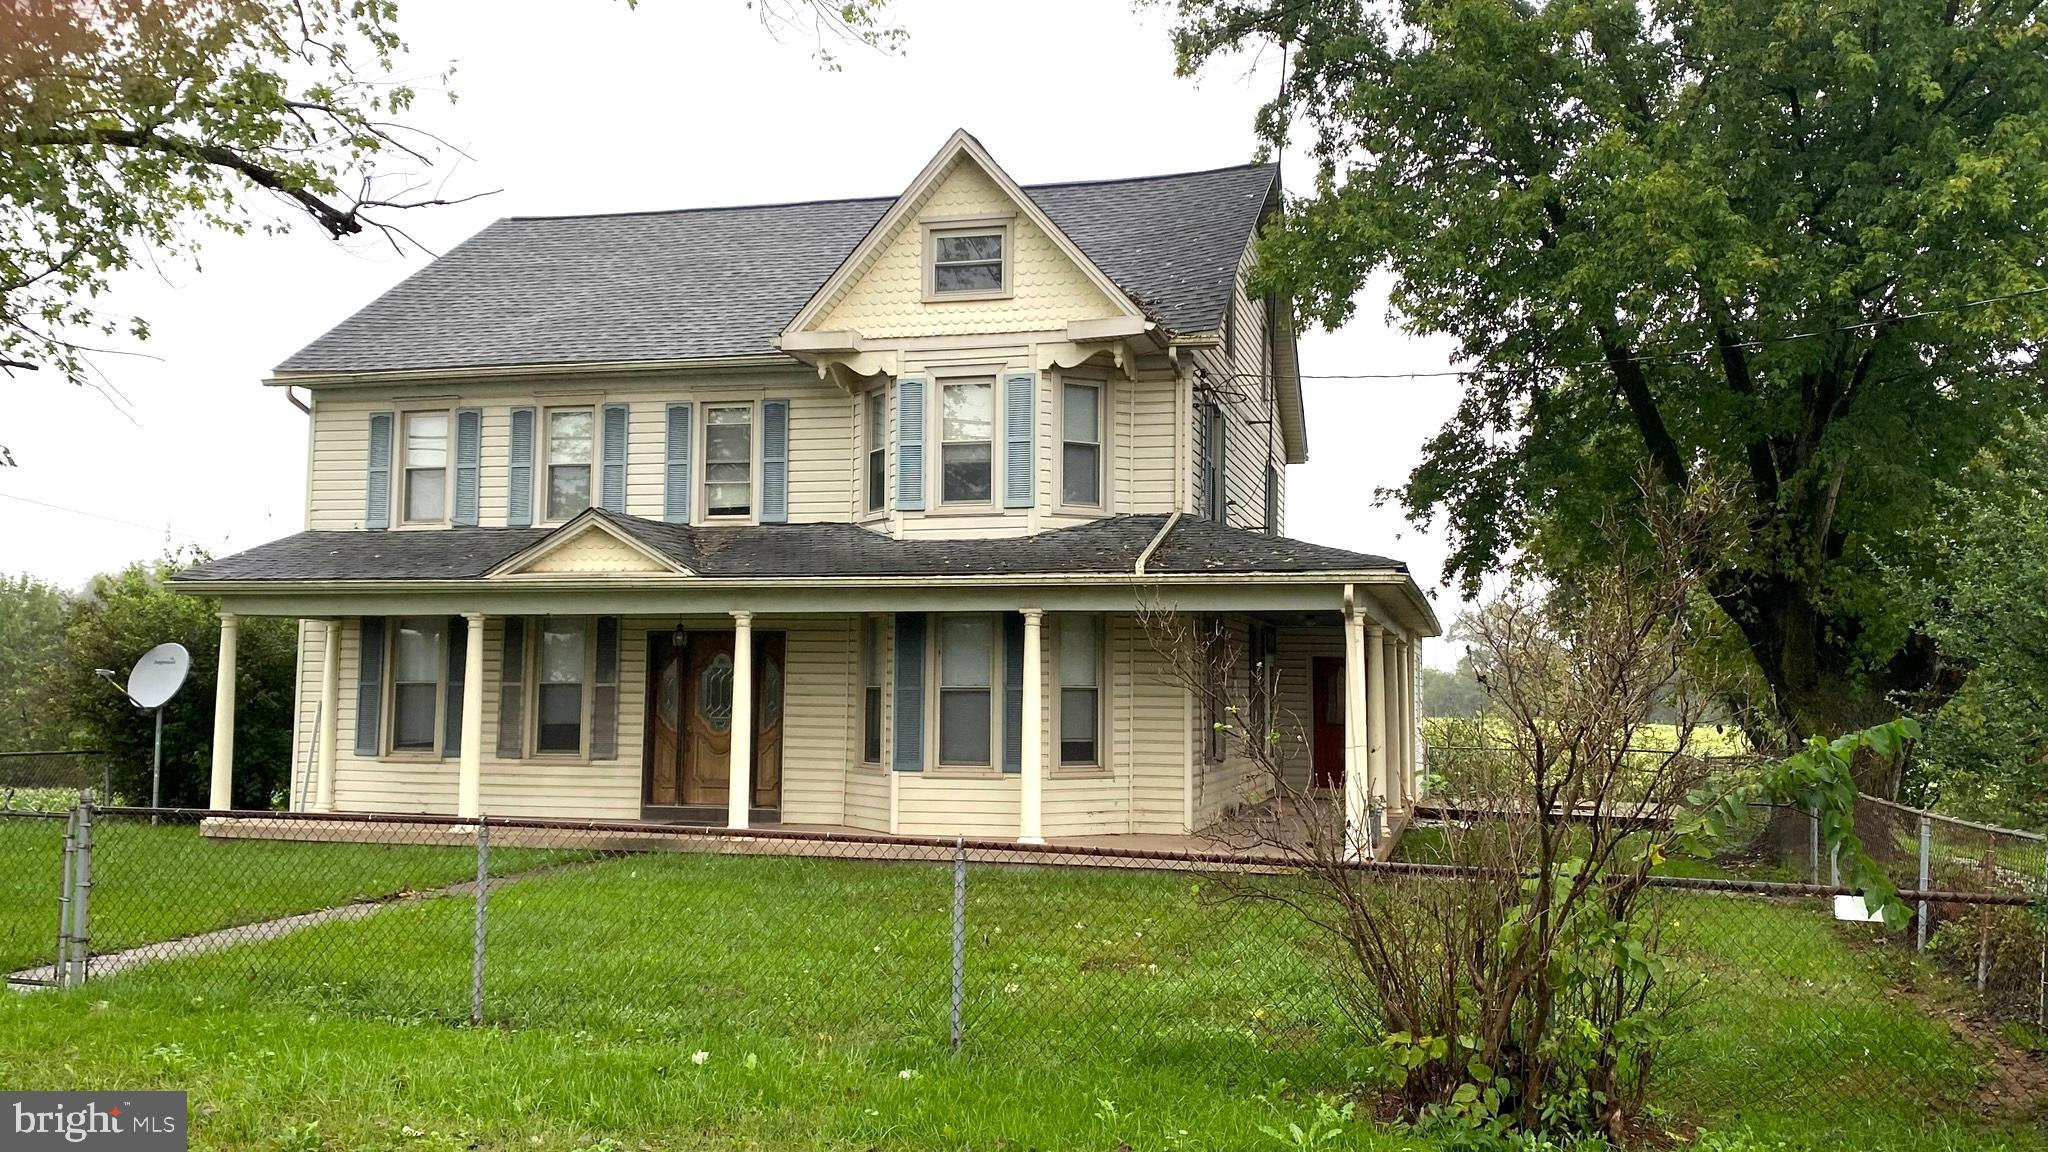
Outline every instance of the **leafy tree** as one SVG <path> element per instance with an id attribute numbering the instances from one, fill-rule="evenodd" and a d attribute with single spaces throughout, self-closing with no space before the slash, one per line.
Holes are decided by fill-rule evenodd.
<path id="1" fill-rule="evenodd" d="M 2035 356 L 2048 329 L 2048 39 L 2036 0 L 1655 0 L 1396 0 L 1177 0 L 1176 46 L 1182 70 L 1267 42 L 1287 48 L 1285 84 L 1256 122 L 1272 146 L 1303 122 L 1313 131 L 1317 186 L 1262 243 L 1262 276 L 1326 326 L 1346 321 L 1369 274 L 1392 271 L 1392 307 L 1411 332 L 1451 335 L 1469 366 L 1459 407 L 1399 494 L 1416 520 L 1444 517 L 1455 548 L 1448 574 L 1469 591 L 1518 544 L 1556 572 L 1600 563 L 1611 551 L 1593 528 L 1606 508 L 1638 500 L 1638 464 L 1675 492 L 1699 477 L 1740 483 L 1741 501 L 1711 560 L 1705 592 L 1737 626 L 1794 738 L 1861 729 L 1896 714 L 1886 697 L 1929 687 L 1932 649 L 1884 575 L 1887 566 L 1925 574 L 1931 556 L 1917 527 L 1938 514 L 1940 482 L 1955 479 L 2013 412 L 2041 406 Z"/>
<path id="2" fill-rule="evenodd" d="M 146 261 L 193 259 L 206 232 L 275 232 L 302 217 L 336 240 L 372 231 L 401 246 L 407 238 L 393 219 L 400 209 L 456 202 L 424 191 L 440 142 L 407 124 L 420 91 L 398 72 L 404 52 L 395 0 L 17 0 L 0 6 L 0 371 L 51 369 L 73 384 L 89 384 L 91 344 L 122 333 L 146 338 L 147 322 L 101 311 L 112 275 Z M 828 45 L 842 39 L 894 51 L 905 33 L 886 19 L 888 0 L 762 0 L 756 11 L 771 34 L 811 29 L 821 65 L 836 66 Z M 267 202 L 287 207 L 284 219 L 258 210 Z"/>
<path id="3" fill-rule="evenodd" d="M 1449 671 L 1426 666 L 1422 673 L 1422 685 L 1425 714 L 1432 717 L 1470 717 L 1484 710 L 1487 703 L 1486 692 L 1479 682 L 1469 652 L 1460 657 L 1455 670 Z"/>
<path id="4" fill-rule="evenodd" d="M 127 670 L 142 653 L 159 643 L 178 641 L 192 654 L 191 669 L 182 690 L 165 708 L 162 797 L 167 806 L 204 806 L 210 786 L 213 708 L 218 662 L 218 603 L 171 590 L 166 579 L 202 557 L 192 555 L 132 564 L 118 572 L 96 576 L 71 605 L 67 625 L 67 654 L 56 686 L 62 706 L 86 745 L 115 752 L 114 788 L 123 799 L 147 800 L 154 731 L 151 719 L 93 673 L 97 667 Z M 234 806 L 266 808 L 290 778 L 296 631 L 291 620 L 253 617 L 241 621 L 238 639 Z"/>
<path id="5" fill-rule="evenodd" d="M 67 726 L 55 703 L 56 695 L 51 673 L 64 655 L 66 599 L 61 589 L 29 575 L 0 579 L 0 751 L 50 750 L 69 747 Z"/>
<path id="6" fill-rule="evenodd" d="M 1986 453 L 1965 481 L 1940 490 L 1948 511 L 1935 528 L 1938 578 L 1924 578 L 1905 591 L 1924 605 L 1928 632 L 1964 675 L 1958 691 L 1925 717 L 1925 740 L 1916 750 L 1929 786 L 1919 799 L 1963 815 L 2033 827 L 2048 827 L 2048 427 L 2030 421 L 2015 427 Z"/>

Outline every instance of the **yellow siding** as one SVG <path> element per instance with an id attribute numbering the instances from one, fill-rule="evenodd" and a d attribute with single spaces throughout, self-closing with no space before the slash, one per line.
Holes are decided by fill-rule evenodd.
<path id="1" fill-rule="evenodd" d="M 307 527 L 319 529 L 358 529 L 365 521 L 369 415 L 374 412 L 471 407 L 482 409 L 479 523 L 502 527 L 507 514 L 510 413 L 513 408 L 589 407 L 628 404 L 627 512 L 641 517 L 660 519 L 665 509 L 666 407 L 674 402 L 789 400 L 791 404 L 789 490 L 791 522 L 848 520 L 848 488 L 855 482 L 853 430 L 843 392 L 819 379 L 813 370 L 794 365 L 781 372 L 679 374 L 672 378 L 601 378 L 544 384 L 484 381 L 396 386 L 384 390 L 316 391 L 309 471 Z M 540 515 L 544 476 L 537 468 L 535 514 Z M 701 447 L 694 463 L 701 469 Z"/>
<path id="2" fill-rule="evenodd" d="M 1208 430 L 1203 410 L 1205 399 L 1216 402 L 1225 419 L 1225 521 L 1235 527 L 1264 528 L 1267 462 L 1279 466 L 1279 522 L 1273 529 L 1285 534 L 1285 451 L 1278 425 L 1278 413 L 1269 379 L 1273 371 L 1266 301 L 1247 295 L 1245 285 L 1254 268 L 1254 250 L 1248 246 L 1240 262 L 1231 315 L 1234 329 L 1227 358 L 1223 346 L 1199 350 L 1194 358 L 1212 382 L 1206 394 L 1198 388 L 1193 406 L 1186 416 L 1190 430 L 1190 511 L 1200 512 L 1205 507 L 1204 478 L 1201 466 Z"/>
<path id="3" fill-rule="evenodd" d="M 911 834 L 1017 836 L 1022 787 L 1017 774 L 899 773 L 858 763 L 860 719 L 857 617 L 760 617 L 755 630 L 785 634 L 786 654 L 782 821 L 794 824 L 838 824 Z M 1176 833 L 1186 830 L 1182 807 L 1187 717 L 1184 695 L 1131 616 L 1109 619 L 1102 744 L 1108 761 L 1101 769 L 1055 769 L 1046 778 L 1042 810 L 1045 834 L 1052 837 L 1137 832 Z M 621 620 L 619 750 L 616 761 L 587 762 L 537 757 L 514 761 L 496 757 L 504 621 L 492 618 L 484 628 L 483 810 L 495 815 L 613 820 L 639 818 L 642 783 L 647 635 L 676 627 L 705 631 L 731 626 L 724 617 L 697 617 L 628 617 Z M 459 761 L 354 755 L 359 625 L 344 620 L 338 663 L 341 680 L 335 802 L 344 811 L 453 814 Z M 309 621 L 302 640 L 298 765 L 310 765 L 320 686 L 320 627 Z M 1056 685 L 1049 642 L 1042 661 L 1047 710 L 1041 735 L 1049 762 L 1057 757 L 1051 714 Z M 312 802 L 310 779 L 294 784 L 293 807 Z M 892 699 L 893 659 L 884 659 L 884 700 Z M 888 652 L 893 642 L 885 625 L 880 640 Z M 890 746 L 885 709 L 884 755 Z"/>
<path id="4" fill-rule="evenodd" d="M 1048 236 L 1020 212 L 1012 221 L 1010 268 L 1014 294 L 1001 300 L 923 301 L 923 229 L 919 217 L 969 216 L 1018 211 L 1016 205 L 975 162 L 962 158 L 939 179 L 814 326 L 819 331 L 855 330 L 869 340 L 945 334 L 1062 331 L 1069 320 L 1107 318 L 1123 314 L 1117 304 L 1103 294 Z"/>
<path id="5" fill-rule="evenodd" d="M 668 566 L 601 529 L 590 528 L 544 554 L 519 570 L 534 573 L 649 573 L 671 571 Z"/>

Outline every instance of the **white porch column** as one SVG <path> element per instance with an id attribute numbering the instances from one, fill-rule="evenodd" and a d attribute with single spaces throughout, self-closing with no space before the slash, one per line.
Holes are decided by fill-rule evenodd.
<path id="1" fill-rule="evenodd" d="M 728 802 L 728 827 L 736 829 L 749 828 L 753 731 L 751 612 L 736 611 L 731 614 L 735 623 L 731 724 L 731 739 L 729 747 Z"/>
<path id="2" fill-rule="evenodd" d="M 1395 658 L 1392 665 L 1392 673 L 1396 678 L 1392 700 L 1394 711 L 1390 726 L 1391 746 L 1390 763 L 1393 776 L 1390 788 L 1390 806 L 1406 812 L 1412 796 L 1413 664 L 1413 643 L 1407 636 L 1395 639 Z"/>
<path id="3" fill-rule="evenodd" d="M 458 784 L 458 816 L 477 817 L 482 815 L 480 794 L 483 733 L 484 631 L 485 617 L 481 614 L 466 613 L 465 666 L 462 698 L 461 737 Z"/>
<path id="4" fill-rule="evenodd" d="M 220 633 L 209 802 L 210 809 L 224 811 L 232 808 L 232 783 L 237 667 L 237 616 L 223 612 L 220 616 Z"/>
<path id="5" fill-rule="evenodd" d="M 331 618 L 322 621 L 322 674 L 318 729 L 315 736 L 318 745 L 316 761 L 315 811 L 332 812 L 335 805 L 335 776 L 338 751 L 336 747 L 339 731 L 337 706 L 340 688 L 339 656 L 341 648 L 341 621 Z"/>
<path id="6" fill-rule="evenodd" d="M 1392 794 L 1389 784 L 1388 760 L 1389 712 L 1387 696 L 1387 668 L 1391 647 L 1390 639 L 1383 628 L 1375 623 L 1366 623 L 1367 637 L 1366 723 L 1368 743 L 1368 769 L 1373 795 L 1380 801 L 1383 813 L 1391 806 Z"/>
<path id="7" fill-rule="evenodd" d="M 1042 608 L 1021 609 L 1023 620 L 1023 675 L 1021 717 L 1020 812 L 1019 843 L 1042 844 L 1043 743 L 1042 736 L 1043 711 L 1042 688 Z"/>
<path id="8" fill-rule="evenodd" d="M 1346 856 L 1356 859 L 1370 855 L 1370 840 L 1367 825 L 1370 815 L 1370 799 L 1366 752 L 1364 691 L 1366 656 L 1364 619 L 1353 611 L 1347 611 L 1344 620 L 1345 655 L 1344 700 L 1345 754 L 1343 784 Z"/>

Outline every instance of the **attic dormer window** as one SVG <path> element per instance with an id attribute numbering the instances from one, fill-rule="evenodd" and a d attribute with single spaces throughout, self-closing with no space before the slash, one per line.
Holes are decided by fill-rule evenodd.
<path id="1" fill-rule="evenodd" d="M 1011 287 L 1008 269 L 1010 229 L 1007 223 L 979 223 L 969 226 L 927 227 L 927 257 L 926 294 L 928 298 L 967 299 L 1009 296 Z"/>

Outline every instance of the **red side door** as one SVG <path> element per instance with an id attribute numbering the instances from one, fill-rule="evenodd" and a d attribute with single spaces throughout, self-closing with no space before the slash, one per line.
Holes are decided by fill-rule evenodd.
<path id="1" fill-rule="evenodd" d="M 1312 662 L 1311 745 L 1312 782 L 1317 788 L 1336 788 L 1342 785 L 1345 756 L 1344 700 L 1345 696 L 1344 660 L 1339 657 L 1315 657 Z"/>

